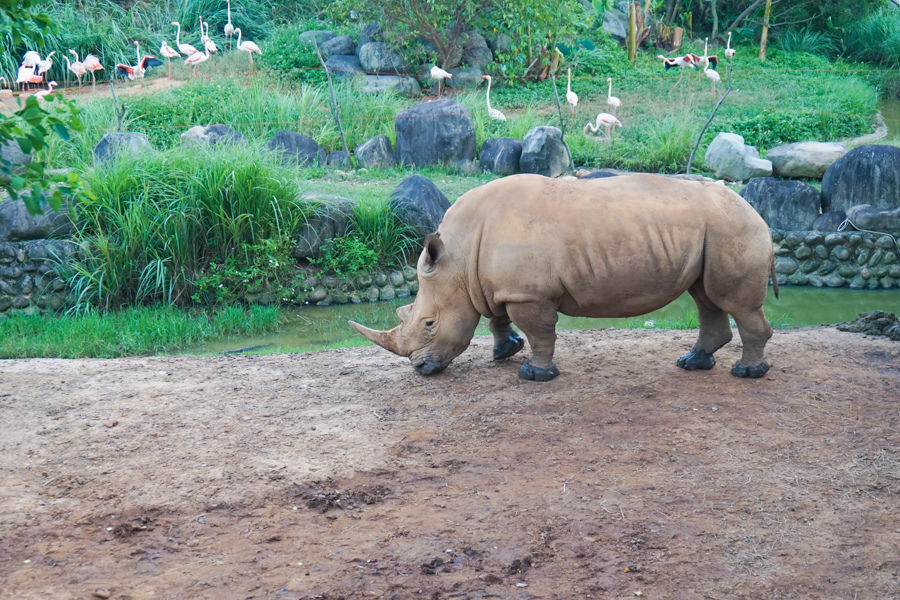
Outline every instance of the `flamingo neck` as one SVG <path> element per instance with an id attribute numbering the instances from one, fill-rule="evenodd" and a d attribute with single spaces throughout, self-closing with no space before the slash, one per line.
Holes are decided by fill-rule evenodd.
<path id="1" fill-rule="evenodd" d="M 231 1 L 227 2 L 227 15 L 228 23 L 231 24 L 231 17 L 230 6 L 230 2 Z"/>
<path id="2" fill-rule="evenodd" d="M 176 43 L 176 46 L 180 46 L 180 23 L 177 23 Z"/>
<path id="3" fill-rule="evenodd" d="M 569 69 L 567 73 L 567 92 L 571 92 L 571 70 Z"/>
<path id="4" fill-rule="evenodd" d="M 608 100 L 611 96 L 611 81 L 609 81 L 608 84 Z"/>
<path id="5" fill-rule="evenodd" d="M 237 29 L 238 35 L 237 46 L 240 47 L 241 47 L 241 40 L 242 32 L 240 28 Z"/>
<path id="6" fill-rule="evenodd" d="M 139 45 L 137 44 L 135 44 L 136 54 L 136 58 L 137 60 L 136 65 L 138 65 L 139 66 L 141 62 L 139 50 Z"/>

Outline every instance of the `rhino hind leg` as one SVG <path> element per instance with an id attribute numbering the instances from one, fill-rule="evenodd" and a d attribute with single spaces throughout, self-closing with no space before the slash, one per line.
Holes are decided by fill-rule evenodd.
<path id="1" fill-rule="evenodd" d="M 764 358 L 764 349 L 767 342 L 772 336 L 772 329 L 761 307 L 744 314 L 734 314 L 743 345 L 742 358 L 733 365 L 731 372 L 734 376 L 749 378 L 760 378 L 769 370 L 769 365 Z"/>
<path id="2" fill-rule="evenodd" d="M 713 353 L 732 339 L 732 333 L 727 314 L 716 306 L 709 298 L 699 283 L 693 286 L 689 291 L 696 303 L 698 309 L 699 331 L 698 339 L 691 351 L 678 357 L 676 365 L 689 371 L 711 369 L 716 363 Z"/>
<path id="3" fill-rule="evenodd" d="M 555 328 L 558 316 L 555 306 L 547 303 L 518 303 L 507 305 L 507 312 L 511 320 L 526 336 L 532 352 L 532 358 L 521 365 L 519 372 L 519 378 L 536 381 L 548 381 L 558 376 L 559 370 L 552 361 L 555 348 L 556 335 Z"/>
<path id="4" fill-rule="evenodd" d="M 505 359 L 519 352 L 524 346 L 524 339 L 513 330 L 511 326 L 511 322 L 508 316 L 494 317 L 489 319 L 489 328 L 493 335 L 494 342 L 493 353 L 493 359 L 497 361 Z"/>

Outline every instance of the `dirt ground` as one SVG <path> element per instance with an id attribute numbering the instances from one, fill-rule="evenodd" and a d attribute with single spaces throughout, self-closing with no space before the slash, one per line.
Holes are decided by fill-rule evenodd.
<path id="1" fill-rule="evenodd" d="M 561 332 L 556 359 L 563 375 L 548 383 L 525 382 L 516 377 L 522 356 L 499 363 L 490 361 L 490 339 L 480 338 L 441 375 L 420 377 L 405 360 L 373 347 L 295 355 L 0 361 L 0 598 L 226 599 L 449 598 L 791 598 L 900 599 L 900 343 L 827 328 L 778 331 L 769 345 L 770 373 L 760 380 L 739 380 L 728 373 L 740 350 L 736 340 L 718 353 L 719 364 L 709 372 L 684 372 L 674 366 L 675 358 L 693 343 L 694 331 L 607 331 Z"/>

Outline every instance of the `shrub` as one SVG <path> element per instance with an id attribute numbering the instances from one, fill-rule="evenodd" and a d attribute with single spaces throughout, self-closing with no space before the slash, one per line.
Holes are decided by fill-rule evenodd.
<path id="1" fill-rule="evenodd" d="M 264 52 L 259 61 L 273 71 L 282 79 L 313 83 L 324 83 L 327 78 L 314 47 L 300 39 L 299 34 L 309 28 L 296 25 L 284 25 L 275 30 L 265 44 Z"/>
<path id="2" fill-rule="evenodd" d="M 282 235 L 252 243 L 242 243 L 238 251 L 225 257 L 223 262 L 211 261 L 207 268 L 201 270 L 195 283 L 196 290 L 192 296 L 194 302 L 204 305 L 234 304 L 246 302 L 248 297 L 271 293 L 273 300 L 280 300 L 287 296 L 296 277 L 295 264 L 291 254 L 293 246 L 291 238 Z"/>
<path id="3" fill-rule="evenodd" d="M 332 238 L 326 241 L 322 248 L 323 254 L 321 258 L 309 261 L 320 267 L 323 272 L 336 274 L 340 276 L 345 276 L 358 271 L 372 271 L 377 265 L 379 256 L 356 235 L 345 236 Z"/>

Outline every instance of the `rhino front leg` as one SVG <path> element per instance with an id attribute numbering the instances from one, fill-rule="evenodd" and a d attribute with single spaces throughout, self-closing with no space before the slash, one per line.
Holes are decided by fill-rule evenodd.
<path id="1" fill-rule="evenodd" d="M 524 339 L 513 330 L 511 326 L 511 321 L 509 317 L 505 315 L 500 317 L 491 317 L 489 320 L 489 328 L 493 335 L 494 344 L 493 355 L 493 360 L 503 360 L 519 352 L 524 346 Z"/>
<path id="2" fill-rule="evenodd" d="M 524 379 L 538 381 L 548 381 L 559 375 L 559 370 L 552 361 L 554 352 L 556 339 L 555 326 L 558 318 L 556 307 L 552 305 L 539 303 L 518 303 L 516 304 L 507 304 L 507 313 L 514 324 L 521 329 L 527 338 L 532 351 L 532 357 L 520 367 L 519 376 Z"/>

